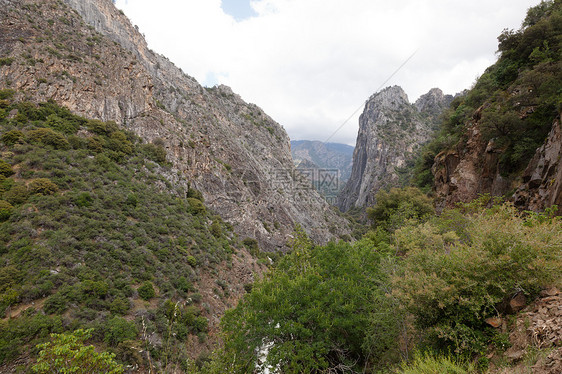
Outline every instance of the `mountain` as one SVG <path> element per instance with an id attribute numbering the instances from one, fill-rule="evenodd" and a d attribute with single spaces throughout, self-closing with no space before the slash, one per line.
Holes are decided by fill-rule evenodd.
<path id="1" fill-rule="evenodd" d="M 406 94 L 403 89 L 397 86 L 386 88 L 370 97 L 359 120 L 359 131 L 353 157 L 353 166 L 351 175 L 346 185 L 338 197 L 338 206 L 343 211 L 347 211 L 355 207 L 364 207 L 373 204 L 375 195 L 379 189 L 405 185 L 408 181 L 413 162 L 421 145 L 430 140 L 437 127 L 437 119 L 442 110 L 447 107 L 453 98 L 449 95 L 444 95 L 442 91 L 436 88 L 421 96 L 414 104 L 410 103 Z"/>
<path id="2" fill-rule="evenodd" d="M 246 103 L 227 86 L 205 89 L 165 58 L 149 50 L 142 35 L 109 0 L 48 0 L 37 2 L 22 0 L 0 0 L 0 310 L 6 318 L 0 324 L 0 372 L 9 372 L 28 365 L 31 352 L 52 333 L 94 327 L 92 342 L 116 353 L 119 359 L 147 372 L 152 364 L 158 372 L 167 364 L 177 367 L 210 351 L 216 341 L 220 317 L 279 256 L 289 245 L 296 226 L 301 226 L 316 243 L 323 243 L 349 232 L 348 226 L 314 189 L 305 188 L 291 158 L 289 138 L 283 128 L 255 105 Z"/>
<path id="3" fill-rule="evenodd" d="M 261 248 L 268 251 L 283 250 L 296 224 L 300 224 L 314 240 L 320 243 L 347 232 L 347 225 L 314 190 L 302 190 L 295 176 L 288 136 L 282 127 L 255 105 L 246 103 L 228 87 L 222 86 L 206 89 L 167 60 L 149 49 L 142 35 L 109 0 L 82 0 L 48 1 L 33 5 L 23 0 L 1 0 L 2 31 L 0 50 L 6 63 L 2 64 L 0 86 L 22 91 L 34 102 L 53 100 L 80 115 L 105 121 L 110 120 L 140 136 L 144 141 L 163 144 L 167 152 L 167 159 L 174 165 L 171 181 L 174 185 L 188 185 L 201 191 L 209 207 L 232 225 L 240 236 L 258 239 Z"/>
<path id="4" fill-rule="evenodd" d="M 469 202 L 483 193 L 512 200 L 521 210 L 541 211 L 551 206 L 562 204 L 562 168 L 560 164 L 562 145 L 560 133 L 561 113 L 562 62 L 561 55 L 562 12 L 560 1 L 549 1 L 531 9 L 520 30 L 505 30 L 498 38 L 499 60 L 487 69 L 472 88 L 462 97 L 456 98 L 445 114 L 442 126 L 436 137 L 426 148 L 422 163 L 426 171 L 431 171 L 431 178 L 422 178 L 431 184 L 436 194 L 438 208 L 452 207 L 459 202 Z"/>
<path id="5" fill-rule="evenodd" d="M 337 195 L 350 176 L 352 164 L 353 147 L 345 144 L 335 143 L 325 143 L 318 141 L 299 140 L 295 141 L 291 141 L 291 151 L 294 162 L 298 170 L 302 172 L 313 184 L 316 189 L 330 202 L 335 203 Z"/>

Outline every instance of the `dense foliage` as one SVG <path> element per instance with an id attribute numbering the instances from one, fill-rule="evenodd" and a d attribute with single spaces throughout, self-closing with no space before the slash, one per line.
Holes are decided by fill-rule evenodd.
<path id="1" fill-rule="evenodd" d="M 562 2 L 558 0 L 547 0 L 530 9 L 520 31 L 504 30 L 498 38 L 498 61 L 486 70 L 466 95 L 455 98 L 449 109 L 444 113 L 442 126 L 436 138 L 425 147 L 417 161 L 414 181 L 418 186 L 427 188 L 432 185 L 431 167 L 436 154 L 457 145 L 462 146 L 466 136 L 466 126 L 476 120 L 486 142 L 492 139 L 496 147 L 503 150 L 500 160 L 500 170 L 507 175 L 521 171 L 537 149 L 543 142 L 552 126 L 553 120 L 562 110 L 562 36 Z"/>
<path id="2" fill-rule="evenodd" d="M 561 282 L 559 270 L 562 265 L 562 221 L 548 212 L 541 214 L 520 213 L 509 203 L 494 202 L 486 197 L 436 216 L 420 208 L 421 214 L 412 214 L 389 231 L 376 225 L 363 239 L 353 244 L 341 242 L 314 248 L 301 231 L 296 231 L 293 251 L 284 257 L 267 277 L 257 282 L 236 308 L 226 314 L 222 322 L 225 345 L 203 371 L 212 373 L 227 372 L 238 373 L 261 372 L 266 368 L 283 373 L 375 372 L 385 367 L 396 365 L 403 359 L 414 357 L 412 362 L 402 365 L 399 373 L 468 373 L 487 366 L 486 352 L 490 345 L 506 345 L 500 331 L 486 324 L 486 319 L 508 314 L 507 304 L 512 297 L 521 294 L 531 299 L 542 289 Z M 412 201 L 426 202 L 419 192 L 409 188 L 389 193 L 370 211 L 387 228 L 387 217 L 402 216 L 404 206 L 412 206 Z M 416 350 L 426 353 L 412 354 Z"/>
<path id="3" fill-rule="evenodd" d="M 48 337 L 49 333 L 93 327 L 92 340 L 118 353 L 116 359 L 145 366 L 146 354 L 139 356 L 139 345 L 156 360 L 186 362 L 184 343 L 191 334 L 205 340 L 207 320 L 202 314 L 201 296 L 195 286 L 201 272 L 213 270 L 218 264 L 230 258 L 232 251 L 229 229 L 219 218 L 207 212 L 199 194 L 193 189 L 174 187 L 168 179 L 175 178 L 166 162 L 164 149 L 158 144 L 143 144 L 131 133 L 119 129 L 115 123 L 84 119 L 51 102 L 36 104 L 13 100 L 14 91 L 0 91 L 0 135 L 2 159 L 0 163 L 0 314 L 18 318 L 0 320 L 0 364 L 9 361 L 25 350 L 36 352 L 35 345 Z M 142 341 L 142 333 L 146 336 L 155 333 L 163 339 L 153 342 Z M 170 302 L 178 307 L 174 318 L 167 312 Z"/>

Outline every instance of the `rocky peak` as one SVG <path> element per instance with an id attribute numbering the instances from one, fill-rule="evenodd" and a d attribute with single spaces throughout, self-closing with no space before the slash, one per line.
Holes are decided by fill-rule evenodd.
<path id="1" fill-rule="evenodd" d="M 407 94 L 405 92 L 401 87 L 394 85 L 386 88 L 374 94 L 369 98 L 368 102 L 368 108 L 372 110 L 376 108 L 385 108 L 393 110 L 399 110 L 405 105 L 410 105 Z"/>
<path id="2" fill-rule="evenodd" d="M 453 95 L 445 95 L 440 88 L 432 88 L 429 92 L 419 97 L 414 104 L 418 111 L 427 113 L 433 116 L 439 115 L 443 110 L 449 106 L 453 99 Z"/>
<path id="3" fill-rule="evenodd" d="M 346 211 L 354 207 L 364 207 L 373 204 L 375 195 L 379 189 L 402 185 L 406 183 L 409 175 L 408 165 L 414 158 L 419 147 L 429 140 L 436 126 L 434 122 L 439 108 L 445 108 L 448 104 L 449 96 L 445 96 L 440 89 L 433 89 L 417 101 L 418 106 L 409 103 L 406 93 L 398 86 L 392 86 L 385 89 L 371 96 L 367 102 L 359 120 L 359 130 L 356 146 L 353 157 L 353 166 L 351 176 L 338 198 L 338 205 L 341 210 Z"/>

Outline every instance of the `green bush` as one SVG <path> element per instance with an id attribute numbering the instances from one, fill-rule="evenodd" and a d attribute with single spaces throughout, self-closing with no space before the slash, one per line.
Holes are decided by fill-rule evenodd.
<path id="1" fill-rule="evenodd" d="M 423 331 L 429 344 L 446 352 L 451 349 L 460 354 L 483 354 L 494 333 L 483 320 L 502 312 L 500 305 L 512 295 L 522 292 L 533 298 L 540 289 L 547 286 L 559 276 L 562 248 L 562 234 L 560 219 L 546 219 L 532 224 L 512 206 L 505 204 L 490 209 L 474 208 L 467 220 L 460 221 L 470 236 L 468 241 L 459 241 L 457 235 L 439 230 L 439 219 L 426 223 L 423 230 L 399 230 L 397 242 L 408 245 L 408 255 L 405 260 L 403 276 L 395 278 L 395 294 L 413 315 L 417 325 Z M 455 215 L 449 215 L 448 222 L 443 227 L 451 227 L 450 217 Z"/>
<path id="2" fill-rule="evenodd" d="M 5 145 L 10 146 L 14 145 L 14 144 L 19 142 L 24 139 L 25 136 L 23 132 L 18 130 L 10 130 L 4 133 L 3 133 L 0 139 Z"/>
<path id="3" fill-rule="evenodd" d="M 47 178 L 39 178 L 31 180 L 28 186 L 29 191 L 31 194 L 52 195 L 58 191 L 58 186 L 49 179 Z"/>
<path id="4" fill-rule="evenodd" d="M 449 357 L 437 357 L 427 354 L 424 355 L 420 354 L 416 354 L 411 362 L 403 363 L 400 368 L 395 374 L 441 374 L 439 373 L 448 374 L 475 374 L 477 371 L 472 364 L 468 363 L 459 362 L 453 358 Z"/>
<path id="5" fill-rule="evenodd" d="M 202 215 L 206 214 L 206 209 L 202 201 L 194 198 L 187 198 L 187 201 L 189 205 L 188 209 L 191 214 L 196 215 Z"/>
<path id="6" fill-rule="evenodd" d="M 0 200 L 0 221 L 5 221 L 9 218 L 12 213 L 14 208 L 13 207 L 10 203 L 4 200 Z"/>
<path id="7" fill-rule="evenodd" d="M 27 201 L 27 199 L 29 196 L 29 192 L 25 184 L 17 183 L 12 186 L 7 192 L 5 192 L 3 196 L 6 201 L 15 206 L 20 205 Z"/>
<path id="8" fill-rule="evenodd" d="M 156 296 L 155 290 L 151 282 L 147 281 L 146 281 L 139 287 L 137 291 L 139 295 L 142 299 L 147 300 L 147 301 Z"/>
<path id="9" fill-rule="evenodd" d="M 92 345 L 87 346 L 83 343 L 91 337 L 93 329 L 85 330 L 79 329 L 71 333 L 55 334 L 51 334 L 51 342 L 40 344 L 36 347 L 40 350 L 38 362 L 33 366 L 33 371 L 40 374 L 55 373 L 65 373 L 88 374 L 96 373 L 119 374 L 124 372 L 123 367 L 116 363 L 114 359 L 115 355 L 106 352 L 98 353 Z"/>
<path id="10" fill-rule="evenodd" d="M 2 175 L 6 177 L 10 177 L 11 176 L 15 173 L 10 164 L 2 160 L 0 160 L 0 175 Z"/>
<path id="11" fill-rule="evenodd" d="M 136 338 L 138 331 L 134 323 L 135 322 L 130 322 L 120 317 L 116 316 L 107 321 L 107 325 L 105 329 L 104 339 L 105 343 L 115 347 L 120 343 L 124 341 L 129 340 Z"/>
<path id="12" fill-rule="evenodd" d="M 40 129 L 32 130 L 28 131 L 26 134 L 30 142 L 38 143 L 52 146 L 56 149 L 61 149 L 65 150 L 70 148 L 70 144 L 64 135 L 60 133 L 49 128 L 38 128 Z"/>

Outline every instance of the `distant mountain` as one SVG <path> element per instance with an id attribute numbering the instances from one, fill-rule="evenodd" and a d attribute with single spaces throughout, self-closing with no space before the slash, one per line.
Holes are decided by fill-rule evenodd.
<path id="1" fill-rule="evenodd" d="M 319 141 L 299 140 L 291 141 L 291 151 L 295 165 L 314 185 L 316 189 L 330 201 L 329 197 L 336 197 L 336 194 L 343 188 L 351 173 L 354 147 L 345 144 L 335 143 L 326 143 Z"/>
<path id="2" fill-rule="evenodd" d="M 340 181 L 345 182 L 351 174 L 352 162 L 354 147 L 345 144 L 337 143 L 325 143 L 320 141 L 298 140 L 293 140 L 291 143 L 291 151 L 295 164 L 297 167 L 305 160 L 311 162 L 321 168 L 334 169 L 338 169 L 340 173 Z"/>

